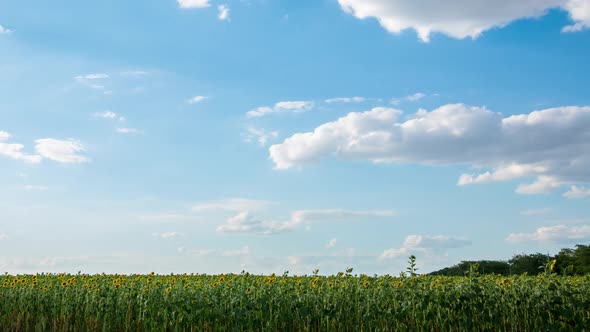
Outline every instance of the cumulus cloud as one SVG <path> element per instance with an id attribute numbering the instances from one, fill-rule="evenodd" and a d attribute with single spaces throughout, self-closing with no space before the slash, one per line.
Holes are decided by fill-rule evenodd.
<path id="1" fill-rule="evenodd" d="M 563 244 L 568 244 L 590 240 L 590 226 L 586 225 L 577 226 L 559 225 L 554 226 L 541 227 L 532 233 L 512 233 L 505 239 L 509 242 L 517 243 L 528 242 L 549 242 Z"/>
<path id="2" fill-rule="evenodd" d="M 57 162 L 66 163 L 82 163 L 90 161 L 87 157 L 80 155 L 80 153 L 87 151 L 80 141 L 70 139 L 66 140 L 60 140 L 49 138 L 44 139 L 39 139 L 35 141 L 36 144 L 35 149 L 37 153 L 43 157 Z"/>
<path id="3" fill-rule="evenodd" d="M 319 222 L 363 221 L 395 216 L 395 212 L 387 210 L 382 211 L 378 210 L 359 211 L 335 209 L 327 209 L 325 210 L 301 210 L 293 211 L 290 219 L 283 221 L 273 221 L 265 220 L 256 216 L 249 212 L 241 212 L 237 215 L 229 218 L 225 224 L 221 225 L 217 228 L 217 232 L 232 233 L 249 233 L 269 235 L 293 231 L 303 224 L 308 224 Z"/>
<path id="4" fill-rule="evenodd" d="M 210 6 L 209 0 L 177 0 L 178 4 L 181 8 L 187 9 L 194 8 L 205 8 Z"/>
<path id="5" fill-rule="evenodd" d="M 203 202 L 194 206 L 193 206 L 192 210 L 196 212 L 213 211 L 218 210 L 222 210 L 238 212 L 245 211 L 253 211 L 260 210 L 266 207 L 272 203 L 262 200 L 256 200 L 240 198 L 231 198 L 227 199 L 214 201 Z"/>
<path id="6" fill-rule="evenodd" d="M 230 10 L 228 6 L 226 5 L 218 5 L 218 19 L 223 21 L 231 19 L 230 18 Z"/>
<path id="7" fill-rule="evenodd" d="M 408 235 L 405 240 L 402 248 L 394 248 L 385 250 L 380 257 L 382 259 L 392 259 L 404 257 L 418 252 L 427 253 L 433 250 L 453 249 L 471 245 L 471 241 L 462 238 L 439 235 L 435 236 L 413 235 Z"/>
<path id="8" fill-rule="evenodd" d="M 570 32 L 581 30 L 590 27 L 590 0 L 521 0 L 517 1 L 509 0 L 456 0 L 448 1 L 428 0 L 417 2 L 402 0 L 337 0 L 344 11 L 360 19 L 373 18 L 377 19 L 381 26 L 391 33 L 399 33 L 407 29 L 414 29 L 422 41 L 428 42 L 432 33 L 438 32 L 454 38 L 461 39 L 469 37 L 476 39 L 485 31 L 495 28 L 501 28 L 518 19 L 539 17 L 543 16 L 551 9 L 561 9 L 567 11 L 574 24 L 564 28 L 563 31 Z"/>
<path id="9" fill-rule="evenodd" d="M 576 199 L 581 198 L 590 197 L 590 189 L 583 187 L 573 185 L 570 190 L 565 193 L 564 192 L 564 197 L 568 198 L 569 199 Z"/>
<path id="10" fill-rule="evenodd" d="M 244 139 L 244 141 L 249 143 L 253 142 L 257 142 L 261 146 L 265 146 L 268 142 L 270 140 L 278 138 L 280 132 L 276 131 L 266 131 L 265 129 L 261 128 L 252 127 L 248 127 L 246 133 L 242 135 Z"/>
<path id="11" fill-rule="evenodd" d="M 38 155 L 32 155 L 22 152 L 24 145 L 16 143 L 6 143 L 12 137 L 9 133 L 4 131 L 0 131 L 0 156 L 4 156 L 13 159 L 17 160 L 21 160 L 28 163 L 41 163 L 42 157 Z"/>
<path id="12" fill-rule="evenodd" d="M 298 133 L 270 147 L 269 151 L 277 169 L 286 169 L 306 164 L 328 156 L 351 160 L 367 160 L 378 163 L 409 163 L 431 165 L 465 164 L 490 170 L 479 174 L 464 174 L 459 177 L 458 185 L 478 184 L 496 181 L 506 181 L 524 177 L 537 177 L 533 183 L 520 185 L 516 191 L 524 194 L 547 193 L 563 185 L 590 182 L 590 107 L 559 107 L 506 117 L 482 107 L 474 107 L 461 104 L 447 104 L 432 111 L 420 110 L 407 120 L 400 120 L 401 110 L 380 107 L 364 112 L 353 112 L 335 121 L 326 123 L 309 132 Z"/>
<path id="13" fill-rule="evenodd" d="M 273 107 L 264 106 L 257 108 L 247 112 L 246 115 L 248 118 L 261 117 L 269 114 L 278 113 L 298 113 L 308 111 L 312 109 L 314 105 L 314 103 L 310 101 L 284 101 L 276 103 Z"/>

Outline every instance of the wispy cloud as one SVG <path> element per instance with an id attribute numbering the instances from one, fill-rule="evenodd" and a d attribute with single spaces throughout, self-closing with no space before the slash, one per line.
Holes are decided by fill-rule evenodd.
<path id="1" fill-rule="evenodd" d="M 367 98 L 363 97 L 356 96 L 354 97 L 342 97 L 326 99 L 325 102 L 328 103 L 359 103 L 367 101 Z"/>
<path id="2" fill-rule="evenodd" d="M 186 102 L 189 104 L 194 104 L 199 103 L 209 98 L 207 96 L 203 96 L 199 95 L 191 98 Z"/>
<path id="3" fill-rule="evenodd" d="M 230 18 L 230 10 L 228 6 L 224 4 L 225 5 L 218 5 L 218 19 L 224 21 L 229 20 Z"/>
<path id="4" fill-rule="evenodd" d="M 120 128 L 116 128 L 116 132 L 122 134 L 135 134 L 139 133 L 139 130 L 134 128 L 122 127 Z"/>
<path id="5" fill-rule="evenodd" d="M 261 200 L 256 200 L 240 198 L 232 198 L 228 199 L 213 201 L 203 202 L 193 206 L 192 210 L 196 212 L 214 211 L 218 210 L 235 211 L 233 212 L 242 211 L 253 211 L 260 210 L 269 206 L 272 202 Z"/>
<path id="6" fill-rule="evenodd" d="M 0 26 L 0 34 L 9 34 L 13 32 L 15 31 L 10 29 L 9 29 L 1 25 Z"/>
<path id="7" fill-rule="evenodd" d="M 249 143 L 253 142 L 257 142 L 260 146 L 264 146 L 271 140 L 278 138 L 279 132 L 277 131 L 266 131 L 265 129 L 261 128 L 252 127 L 248 127 L 246 133 L 242 135 L 244 139 L 244 141 Z"/>
<path id="8" fill-rule="evenodd" d="M 305 112 L 310 110 L 314 107 L 314 103 L 310 101 L 284 101 L 276 103 L 273 107 L 264 106 L 254 109 L 247 112 L 246 115 L 249 118 L 260 117 L 271 114 L 276 113 L 296 113 Z"/>
<path id="9" fill-rule="evenodd" d="M 181 8 L 187 9 L 196 8 L 206 8 L 210 6 L 210 4 L 209 0 L 177 0 L 178 4 Z"/>
<path id="10" fill-rule="evenodd" d="M 400 248 L 394 248 L 385 250 L 380 257 L 382 259 L 392 259 L 406 257 L 411 254 L 419 252 L 426 253 L 433 251 L 439 251 L 445 249 L 449 249 L 458 248 L 471 245 L 471 241 L 463 238 L 441 235 L 434 236 L 416 235 L 410 235 L 405 238 L 404 245 Z"/>
<path id="11" fill-rule="evenodd" d="M 108 74 L 104 73 L 93 73 L 95 74 L 80 75 L 73 78 L 77 81 L 77 82 L 90 88 L 95 89 L 101 90 L 105 88 L 104 84 L 98 83 L 110 77 Z"/>

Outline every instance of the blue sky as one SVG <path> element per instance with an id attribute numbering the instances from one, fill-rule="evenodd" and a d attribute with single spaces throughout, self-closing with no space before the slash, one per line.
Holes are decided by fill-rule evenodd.
<path id="1" fill-rule="evenodd" d="M 357 272 L 397 274 L 405 268 L 407 255 L 416 254 L 421 271 L 427 272 L 468 259 L 505 259 L 522 252 L 551 252 L 590 240 L 590 0 L 495 1 L 312 0 L 179 0 L 123 1 L 107 0 L 92 4 L 69 1 L 26 3 L 4 0 L 0 7 L 0 270 L 10 272 L 202 272 L 309 273 L 315 269 L 331 274 L 353 266 Z"/>

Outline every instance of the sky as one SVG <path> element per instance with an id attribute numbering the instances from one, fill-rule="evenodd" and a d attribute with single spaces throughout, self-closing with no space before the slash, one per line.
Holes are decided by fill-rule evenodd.
<path id="1" fill-rule="evenodd" d="M 408 255 L 416 255 L 419 272 L 430 272 L 465 260 L 508 259 L 517 253 L 557 253 L 561 248 L 590 243 L 590 0 L 422 0 L 130 0 L 26 2 L 9 0 L 0 2 L 0 272 L 17 273 L 56 272 L 115 273 L 273 273 L 310 274 L 315 268 L 328 275 L 351 267 L 358 273 L 398 275 L 407 265 Z"/>

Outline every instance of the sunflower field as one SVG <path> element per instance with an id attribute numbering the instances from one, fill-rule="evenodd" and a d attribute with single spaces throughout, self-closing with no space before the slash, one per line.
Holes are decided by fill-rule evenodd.
<path id="1" fill-rule="evenodd" d="M 493 275 L 457 277 L 423 276 L 377 276 L 353 275 L 347 272 L 331 276 L 310 275 L 306 276 L 233 274 L 219 275 L 184 274 L 180 275 L 106 275 L 66 274 L 0 275 L 0 331 L 590 331 L 590 276 L 566 277 L 553 274 L 536 276 L 497 276 Z"/>

